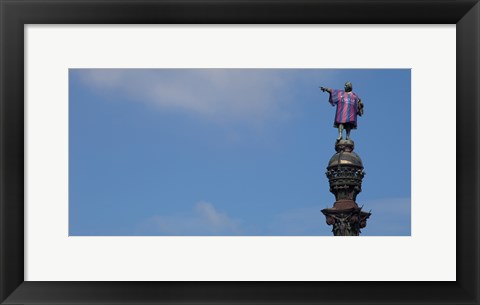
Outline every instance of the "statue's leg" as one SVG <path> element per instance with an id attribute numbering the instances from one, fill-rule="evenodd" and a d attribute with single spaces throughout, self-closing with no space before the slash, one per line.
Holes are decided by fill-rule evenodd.
<path id="1" fill-rule="evenodd" d="M 346 140 L 350 140 L 350 135 L 351 127 L 348 123 L 346 127 L 345 126 L 346 130 Z"/>
<path id="2" fill-rule="evenodd" d="M 343 124 L 339 124 L 338 129 L 339 135 L 337 139 L 338 141 L 342 139 L 344 126 Z"/>

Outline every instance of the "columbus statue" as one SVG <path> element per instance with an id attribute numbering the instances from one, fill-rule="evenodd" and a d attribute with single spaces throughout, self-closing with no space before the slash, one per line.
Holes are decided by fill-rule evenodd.
<path id="1" fill-rule="evenodd" d="M 337 141 L 343 140 L 343 130 L 346 129 L 346 140 L 350 140 L 350 131 L 357 128 L 357 115 L 362 117 L 364 110 L 364 106 L 359 96 L 352 91 L 353 88 L 351 82 L 346 82 L 343 90 L 332 89 L 324 87 L 320 87 L 321 91 L 329 93 L 329 101 L 332 106 L 336 106 L 336 110 L 334 123 L 334 127 L 338 129 L 339 134 Z"/>

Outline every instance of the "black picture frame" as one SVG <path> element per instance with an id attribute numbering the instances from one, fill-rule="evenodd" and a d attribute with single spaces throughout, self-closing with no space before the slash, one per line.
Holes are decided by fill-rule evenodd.
<path id="1" fill-rule="evenodd" d="M 247 304 L 466 304 L 479 304 L 479 179 L 479 66 L 480 8 L 478 1 L 430 0 L 401 1 L 373 0 L 323 0 L 261 0 L 185 0 L 138 0 L 79 0 L 75 1 L 63 0 L 0 0 L 1 40 L 0 153 L 0 206 L 1 210 L 0 243 L 0 303 L 5 304 Z M 457 78 L 456 88 L 457 186 L 456 234 L 457 280 L 453 282 L 349 282 L 347 276 L 343 282 L 24 282 L 24 54 L 24 24 L 155 24 L 159 23 L 238 24 L 425 24 L 456 24 Z M 434 219 L 434 225 L 439 225 L 438 234 L 450 223 L 450 219 Z M 435 149 L 441 149 L 441 143 L 435 143 Z M 440 90 L 452 90 L 452 88 L 436 88 Z M 361 271 L 368 272 L 368 266 Z"/>

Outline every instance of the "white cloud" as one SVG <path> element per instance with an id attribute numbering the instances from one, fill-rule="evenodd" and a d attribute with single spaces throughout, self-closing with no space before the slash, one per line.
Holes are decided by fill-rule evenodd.
<path id="1" fill-rule="evenodd" d="M 261 224 L 255 223 L 248 223 L 242 220 L 234 218 L 219 210 L 211 203 L 203 201 L 197 203 L 188 214 L 162 215 L 153 216 L 141 225 L 141 232 L 148 232 L 148 235 L 223 235 L 230 236 L 234 235 L 253 236 L 331 236 L 332 227 L 325 224 L 325 217 L 320 211 L 326 206 L 311 206 L 292 209 L 266 216 Z M 367 227 L 362 230 L 362 236 L 407 236 L 411 234 L 410 207 L 410 198 L 386 198 L 382 199 L 368 200 L 358 204 L 363 206 L 363 210 L 367 212 L 371 210 L 372 214 L 367 223 Z"/>
<path id="2" fill-rule="evenodd" d="M 153 216 L 143 223 L 138 234 L 146 233 L 150 235 L 197 236 L 207 235 L 250 236 L 331 236 L 332 227 L 325 224 L 325 217 L 320 211 L 327 206 L 316 205 L 287 210 L 265 217 L 261 223 L 249 223 L 237 218 L 232 217 L 224 212 L 220 211 L 210 202 L 202 201 L 194 205 L 191 211 L 181 214 Z M 372 214 L 367 223 L 367 227 L 362 230 L 362 236 L 407 236 L 411 234 L 411 227 L 410 198 L 385 198 L 381 199 L 368 200 L 358 204 L 363 206 L 363 211 L 367 212 L 371 210 Z"/>
<path id="3" fill-rule="evenodd" d="M 224 213 L 218 212 L 211 203 L 207 202 L 200 202 L 196 204 L 195 208 L 199 216 L 206 220 L 209 225 L 216 228 L 227 228 L 234 229 L 236 225 L 235 221 L 231 219 Z"/>
<path id="4" fill-rule="evenodd" d="M 257 121 L 270 117 L 281 117 L 286 115 L 286 111 L 282 112 L 282 105 L 285 101 L 288 94 L 284 89 L 287 82 L 286 75 L 274 69 L 249 70 L 245 69 L 82 69 L 74 71 L 79 75 L 82 82 L 91 88 L 99 91 L 107 95 L 117 94 L 129 96 L 132 100 L 150 104 L 166 109 L 181 110 L 207 118 L 217 120 L 247 119 Z"/>
<path id="5" fill-rule="evenodd" d="M 240 221 L 230 217 L 225 213 L 217 210 L 212 203 L 203 201 L 196 204 L 190 214 L 186 215 L 157 215 L 148 219 L 142 227 L 152 233 L 160 235 L 241 235 Z"/>

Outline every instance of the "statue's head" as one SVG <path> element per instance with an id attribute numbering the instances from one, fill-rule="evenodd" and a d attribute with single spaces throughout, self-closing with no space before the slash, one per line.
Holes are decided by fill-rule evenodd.
<path id="1" fill-rule="evenodd" d="M 346 92 L 351 92 L 353 88 L 351 82 L 346 82 L 344 88 Z"/>

